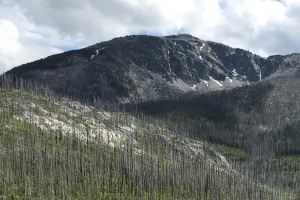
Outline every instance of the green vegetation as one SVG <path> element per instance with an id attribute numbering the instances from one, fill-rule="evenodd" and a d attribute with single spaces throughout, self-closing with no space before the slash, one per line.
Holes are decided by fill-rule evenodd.
<path id="1" fill-rule="evenodd" d="M 59 100 L 52 97 L 46 97 L 34 91 L 29 92 L 2 87 L 0 97 L 0 198 L 5 199 L 287 199 L 294 198 L 294 194 L 287 191 L 274 189 L 257 181 L 244 171 L 236 171 L 217 153 L 205 143 L 175 134 L 164 128 L 157 127 L 122 112 L 105 112 L 96 108 L 64 99 Z M 235 157 L 242 158 L 244 151 L 216 144 L 216 148 Z"/>
<path id="2" fill-rule="evenodd" d="M 215 150 L 224 156 L 228 159 L 232 161 L 241 161 L 246 159 L 246 154 L 245 150 L 237 148 L 231 147 L 224 145 L 218 144 L 214 144 L 212 145 Z"/>

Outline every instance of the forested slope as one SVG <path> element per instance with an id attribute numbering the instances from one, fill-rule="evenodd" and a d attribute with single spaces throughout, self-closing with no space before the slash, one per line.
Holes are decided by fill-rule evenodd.
<path id="1" fill-rule="evenodd" d="M 299 127 L 300 101 L 299 89 L 300 85 L 300 79 L 296 76 L 291 77 L 283 77 L 264 82 L 227 91 L 214 92 L 206 94 L 198 95 L 191 94 L 176 100 L 166 100 L 147 102 L 141 103 L 137 105 L 128 105 L 128 110 L 138 110 L 143 113 L 142 117 L 154 122 L 166 124 L 168 128 L 178 133 L 183 133 L 190 137 L 208 141 L 214 145 L 221 152 L 238 167 L 247 168 L 252 175 L 263 182 L 280 187 L 284 187 L 299 193 L 300 189 L 300 165 L 299 161 L 300 155 L 300 131 Z"/>
<path id="2" fill-rule="evenodd" d="M 0 195 L 1 199 L 271 199 L 284 199 L 295 198 L 294 193 L 261 183 L 250 176 L 248 172 L 242 169 L 237 170 L 232 168 L 224 157 L 211 148 L 208 143 L 190 139 L 181 135 L 177 135 L 165 128 L 160 128 L 133 117 L 123 112 L 109 112 L 63 98 L 54 98 L 49 90 L 45 89 L 38 92 L 31 88 L 38 88 L 30 83 L 19 81 L 18 87 L 12 87 L 11 82 L 6 80 L 2 84 L 0 95 Z"/>

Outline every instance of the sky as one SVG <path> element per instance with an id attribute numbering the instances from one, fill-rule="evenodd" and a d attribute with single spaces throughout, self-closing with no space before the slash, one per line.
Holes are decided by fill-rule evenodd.
<path id="1" fill-rule="evenodd" d="M 262 56 L 300 52 L 300 0 L 0 0 L 0 74 L 16 66 L 68 50 L 82 48 L 103 41 L 132 34 L 169 35 L 184 33 L 190 34 L 201 39 L 219 42 L 231 46 L 245 49 Z"/>

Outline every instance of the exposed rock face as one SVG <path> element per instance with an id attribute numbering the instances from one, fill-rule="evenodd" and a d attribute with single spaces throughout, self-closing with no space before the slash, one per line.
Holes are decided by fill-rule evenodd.
<path id="1" fill-rule="evenodd" d="M 97 44 L 83 49 L 66 52 L 14 68 L 6 73 L 27 78 L 51 86 L 55 91 L 65 93 L 76 98 L 89 100 L 96 98 L 107 101 L 114 100 L 118 102 L 140 101 L 152 99 L 171 98 L 185 93 L 194 91 L 203 92 L 226 89 L 256 82 L 260 80 L 260 70 L 262 78 L 272 75 L 288 58 L 283 56 L 274 56 L 267 58 L 263 58 L 241 49 L 236 49 L 217 43 L 201 40 L 190 35 L 184 35 L 160 37 L 148 36 L 128 36 Z"/>

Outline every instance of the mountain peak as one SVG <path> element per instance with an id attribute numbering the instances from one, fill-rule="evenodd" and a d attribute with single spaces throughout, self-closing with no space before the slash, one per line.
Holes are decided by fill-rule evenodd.
<path id="1" fill-rule="evenodd" d="M 56 55 L 17 67 L 6 73 L 25 78 L 48 85 L 58 92 L 66 92 L 73 97 L 91 99 L 95 98 L 109 101 L 114 100 L 118 102 L 141 101 L 152 99 L 171 98 L 190 92 L 205 92 L 216 90 L 228 89 L 252 83 L 259 81 L 260 70 L 264 79 L 277 71 L 284 59 L 272 57 L 265 59 L 245 50 L 232 48 L 228 46 L 213 42 L 205 41 L 188 34 L 182 34 L 162 37 L 143 35 L 133 35 L 117 38 L 96 44 L 89 47 Z"/>

